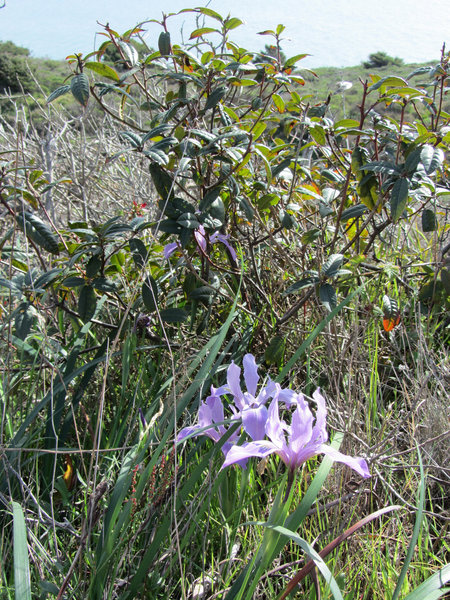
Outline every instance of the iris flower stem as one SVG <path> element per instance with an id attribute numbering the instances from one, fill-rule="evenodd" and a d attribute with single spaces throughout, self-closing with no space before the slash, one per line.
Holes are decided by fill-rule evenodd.
<path id="1" fill-rule="evenodd" d="M 284 498 L 284 502 L 287 502 L 288 498 L 289 498 L 293 483 L 294 483 L 295 477 L 295 472 L 293 469 L 289 469 L 288 472 L 287 485 L 285 494 Z"/>

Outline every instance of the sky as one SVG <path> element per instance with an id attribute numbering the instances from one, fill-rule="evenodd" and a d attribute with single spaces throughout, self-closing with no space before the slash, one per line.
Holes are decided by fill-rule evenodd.
<path id="1" fill-rule="evenodd" d="M 280 23 L 286 26 L 282 48 L 288 57 L 302 53 L 311 54 L 299 66 L 311 68 L 322 66 L 344 67 L 358 65 L 373 52 L 384 51 L 407 62 L 438 61 L 443 42 L 450 51 L 450 19 L 449 0 L 344 0 L 257 0 L 253 2 L 238 0 L 197 0 L 190 3 L 185 0 L 78 0 L 0 0 L 0 40 L 10 40 L 31 50 L 32 56 L 61 59 L 70 54 L 81 52 L 85 55 L 99 46 L 105 38 L 97 33 L 101 31 L 101 24 L 109 23 L 111 28 L 121 33 L 148 19 L 161 19 L 162 12 L 178 12 L 183 8 L 207 6 L 224 16 L 230 14 L 243 20 L 244 24 L 232 32 L 232 39 L 243 47 L 255 51 L 262 50 L 270 38 L 257 35 L 261 30 L 273 29 Z M 185 13 L 167 21 L 174 42 L 180 41 L 181 30 L 186 40 L 196 25 L 191 14 Z M 150 23 L 144 25 L 147 45 L 156 47 L 160 26 Z M 215 26 L 218 22 L 208 18 L 206 26 Z"/>

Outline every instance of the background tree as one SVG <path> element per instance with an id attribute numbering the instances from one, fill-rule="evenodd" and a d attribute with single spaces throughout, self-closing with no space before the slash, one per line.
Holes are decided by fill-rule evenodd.
<path id="1" fill-rule="evenodd" d="M 363 67 L 367 69 L 372 68 L 379 68 L 390 65 L 399 66 L 403 64 L 403 59 L 397 57 L 393 57 L 382 51 L 370 54 L 368 61 L 363 61 Z"/>
<path id="2" fill-rule="evenodd" d="M 26 60 L 30 53 L 28 49 L 16 45 L 10 41 L 0 43 L 0 92 L 6 92 L 17 93 L 23 91 L 27 92 L 31 91 L 32 84 L 32 80 Z"/>

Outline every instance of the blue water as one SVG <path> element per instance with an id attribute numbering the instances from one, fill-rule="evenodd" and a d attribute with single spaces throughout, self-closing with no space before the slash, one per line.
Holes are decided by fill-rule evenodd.
<path id="1" fill-rule="evenodd" d="M 407 62 L 438 60 L 443 42 L 447 40 L 450 50 L 450 19 L 449 0 L 372 0 L 268 0 L 245 2 L 239 0 L 211 0 L 209 7 L 224 15 L 229 13 L 244 20 L 246 24 L 232 32 L 232 39 L 250 50 L 261 50 L 270 38 L 256 35 L 259 31 L 275 27 L 279 22 L 287 26 L 284 34 L 283 49 L 288 56 L 306 52 L 313 55 L 302 61 L 301 65 L 313 68 L 319 66 L 349 66 L 358 64 L 372 53 L 380 50 L 402 58 Z M 71 53 L 80 51 L 86 54 L 105 39 L 94 34 L 102 29 L 96 22 L 108 23 L 121 33 L 143 19 L 160 18 L 163 10 L 177 12 L 182 8 L 207 4 L 204 0 L 166 0 L 162 1 L 140 0 L 43 0 L 6 0 L 6 6 L 0 10 L 0 40 L 9 39 L 32 50 L 34 56 L 47 56 L 51 58 L 62 58 Z M 185 39 L 195 25 L 187 14 L 173 21 L 172 31 L 179 31 L 183 26 Z M 148 43 L 156 47 L 158 31 L 156 25 L 149 25 Z M 208 26 L 218 25 L 214 20 L 208 20 Z"/>

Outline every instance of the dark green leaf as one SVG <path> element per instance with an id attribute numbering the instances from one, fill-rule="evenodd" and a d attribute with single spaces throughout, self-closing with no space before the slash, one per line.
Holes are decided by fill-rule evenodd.
<path id="1" fill-rule="evenodd" d="M 185 228 L 190 229 L 196 229 L 198 228 L 200 224 L 195 214 L 189 212 L 187 213 L 183 213 L 177 220 L 177 224 Z"/>
<path id="2" fill-rule="evenodd" d="M 104 277 L 96 277 L 92 282 L 93 287 L 98 290 L 104 292 L 115 292 L 117 288 L 116 284 L 112 281 L 107 279 Z"/>
<path id="3" fill-rule="evenodd" d="M 288 287 L 284 293 L 284 295 L 290 294 L 311 286 L 319 282 L 319 278 L 317 273 L 312 273 L 305 277 Z"/>
<path id="4" fill-rule="evenodd" d="M 78 302 L 78 313 L 81 319 L 85 322 L 91 320 L 95 313 L 97 304 L 96 295 L 94 289 L 91 285 L 84 285 L 81 290 Z"/>
<path id="5" fill-rule="evenodd" d="M 30 304 L 28 302 L 24 302 L 18 307 L 18 311 L 15 318 L 15 334 L 20 340 L 24 341 L 29 333 L 31 329 L 33 322 L 35 318 Z"/>
<path id="6" fill-rule="evenodd" d="M 382 300 L 383 310 L 384 317 L 387 319 L 391 319 L 397 316 L 398 312 L 398 304 L 396 300 L 386 295 L 384 295 Z"/>
<path id="7" fill-rule="evenodd" d="M 62 286 L 71 288 L 72 287 L 76 287 L 84 285 L 86 283 L 84 278 L 83 277 L 75 276 L 69 276 L 61 282 Z"/>
<path id="8" fill-rule="evenodd" d="M 333 277 L 340 268 L 342 264 L 344 257 L 342 254 L 332 254 L 322 266 L 321 274 L 327 277 Z"/>
<path id="9" fill-rule="evenodd" d="M 266 362 L 269 364 L 273 364 L 279 367 L 281 366 L 283 362 L 286 345 L 286 339 L 282 336 L 276 334 L 271 340 L 265 351 L 264 357 Z"/>
<path id="10" fill-rule="evenodd" d="M 441 281 L 444 289 L 447 295 L 450 296 L 450 269 L 446 268 L 442 268 L 440 275 L 441 277 Z"/>
<path id="11" fill-rule="evenodd" d="M 368 211 L 367 207 L 363 204 L 359 204 L 354 206 L 348 208 L 348 209 L 344 210 L 341 216 L 341 221 L 344 222 L 354 218 L 358 218 Z"/>
<path id="12" fill-rule="evenodd" d="M 276 177 L 278 174 L 282 172 L 285 168 L 289 166 L 292 161 L 292 158 L 287 158 L 283 160 L 278 164 L 271 168 L 271 172 L 272 178 Z"/>
<path id="13" fill-rule="evenodd" d="M 422 148 L 420 157 L 423 165 L 428 175 L 433 174 L 442 164 L 444 160 L 444 153 L 440 148 L 436 148 L 430 145 L 426 145 Z"/>
<path id="14" fill-rule="evenodd" d="M 408 154 L 405 163 L 405 170 L 409 176 L 413 175 L 417 168 L 417 167 L 421 160 L 421 156 L 422 148 L 417 148 Z"/>
<path id="15" fill-rule="evenodd" d="M 201 286 L 196 288 L 189 293 L 189 300 L 200 300 L 206 302 L 210 302 L 212 295 L 216 293 L 215 290 L 208 286 Z"/>
<path id="16" fill-rule="evenodd" d="M 391 212 L 391 217 L 394 223 L 396 223 L 402 215 L 407 206 L 408 201 L 409 189 L 409 183 L 408 179 L 404 178 L 399 178 L 395 183 L 392 189 L 390 202 Z"/>
<path id="17" fill-rule="evenodd" d="M 100 256 L 95 255 L 91 257 L 86 265 L 86 275 L 88 278 L 92 278 L 96 276 L 102 266 L 102 260 Z"/>
<path id="18" fill-rule="evenodd" d="M 319 229 L 314 228 L 307 231 L 302 235 L 301 240 L 302 244 L 307 245 L 313 242 L 319 237 L 321 232 Z"/>
<path id="19" fill-rule="evenodd" d="M 176 308 L 165 309 L 160 311 L 160 314 L 162 321 L 170 323 L 183 322 L 188 318 L 188 314 L 185 310 Z"/>
<path id="20" fill-rule="evenodd" d="M 321 302 L 326 308 L 330 312 L 335 308 L 337 304 L 337 300 L 336 293 L 333 287 L 329 283 L 325 283 L 320 285 L 319 290 L 319 298 Z"/>
<path id="21" fill-rule="evenodd" d="M 422 224 L 422 228 L 423 232 L 431 232 L 437 230 L 437 222 L 436 218 L 435 211 L 431 209 L 424 209 L 422 213 L 422 218 L 421 216 Z"/>
<path id="22" fill-rule="evenodd" d="M 137 148 L 142 148 L 143 142 L 140 136 L 135 133 L 136 132 L 128 131 L 124 131 L 119 133 L 120 138 L 128 140 L 134 148 L 139 149 Z"/>
<path id="23" fill-rule="evenodd" d="M 279 216 L 281 225 L 284 228 L 289 230 L 294 228 L 296 224 L 296 221 L 293 215 L 284 210 L 280 210 Z"/>
<path id="24" fill-rule="evenodd" d="M 19 225 L 29 238 L 33 240 L 38 245 L 47 251 L 55 255 L 59 254 L 58 242 L 58 238 L 40 218 L 26 210 L 15 217 Z"/>
<path id="25" fill-rule="evenodd" d="M 61 96 L 64 95 L 70 91 L 70 85 L 65 85 L 59 87 L 50 94 L 45 102 L 49 103 Z"/>
<path id="26" fill-rule="evenodd" d="M 206 111 L 215 107 L 226 94 L 229 89 L 225 86 L 220 86 L 211 92 L 206 101 L 205 106 L 205 111 Z"/>
<path id="27" fill-rule="evenodd" d="M 169 56 L 171 52 L 171 48 L 170 33 L 166 32 L 162 32 L 159 37 L 158 40 L 158 48 L 162 57 L 163 55 L 164 57 Z"/>
<path id="28" fill-rule="evenodd" d="M 164 202 L 173 196 L 173 181 L 171 177 L 158 165 L 154 163 L 150 163 L 149 167 L 149 171 L 156 189 L 158 193 Z"/>
<path id="29" fill-rule="evenodd" d="M 133 255 L 133 259 L 137 267 L 140 268 L 144 267 L 147 261 L 148 257 L 148 252 L 146 247 L 144 243 L 140 239 L 136 238 L 131 238 L 129 242 L 130 249 Z"/>
<path id="30" fill-rule="evenodd" d="M 144 282 L 142 286 L 142 296 L 144 304 L 146 308 L 149 312 L 154 312 L 157 308 L 158 295 L 158 291 L 157 284 L 153 277 L 149 276 Z"/>
<path id="31" fill-rule="evenodd" d="M 86 74 L 80 73 L 71 78 L 70 88 L 72 93 L 74 97 L 82 106 L 86 107 L 88 102 L 90 93 L 89 80 Z"/>

